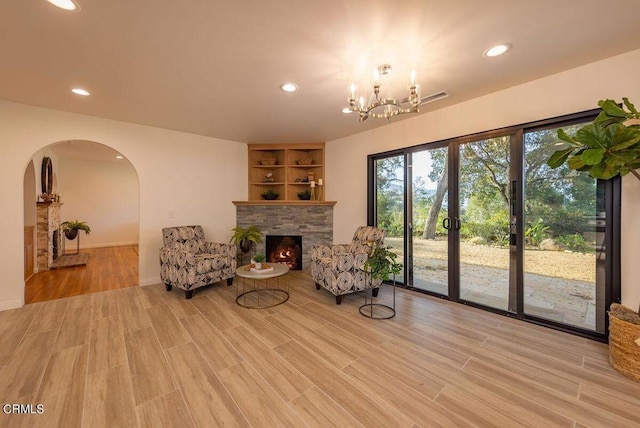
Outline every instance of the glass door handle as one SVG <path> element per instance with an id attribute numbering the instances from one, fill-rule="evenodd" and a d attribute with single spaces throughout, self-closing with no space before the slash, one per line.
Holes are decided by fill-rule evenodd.
<path id="1" fill-rule="evenodd" d="M 451 225 L 451 220 L 448 216 L 447 218 L 444 218 L 442 223 L 443 227 L 447 230 L 451 230 L 450 223 Z"/>

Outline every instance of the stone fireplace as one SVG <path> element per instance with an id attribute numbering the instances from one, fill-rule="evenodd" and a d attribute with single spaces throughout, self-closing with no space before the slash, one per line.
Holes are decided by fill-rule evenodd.
<path id="1" fill-rule="evenodd" d="M 311 203 L 299 203 L 282 201 L 278 203 L 263 203 L 259 201 L 235 201 L 237 217 L 236 221 L 237 225 L 244 228 L 253 225 L 257 226 L 262 232 L 264 236 L 296 236 L 301 238 L 302 254 L 301 269 L 309 269 L 311 258 L 311 246 L 316 245 L 328 245 L 333 243 L 333 207 L 336 202 L 328 201 L 315 201 Z M 263 239 L 261 244 L 257 244 L 256 251 L 265 254 L 268 258 L 266 243 Z"/>
<path id="2" fill-rule="evenodd" d="M 37 271 L 48 271 L 61 248 L 61 239 L 62 233 L 58 232 L 61 221 L 61 203 L 52 202 L 48 203 L 38 202 L 36 210 L 37 223 L 36 226 L 37 250 Z"/>

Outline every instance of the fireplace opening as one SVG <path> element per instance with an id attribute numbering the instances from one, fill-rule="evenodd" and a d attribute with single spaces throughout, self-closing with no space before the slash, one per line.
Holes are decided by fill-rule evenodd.
<path id="1" fill-rule="evenodd" d="M 285 264 L 292 270 L 302 270 L 302 236 L 288 235 L 266 235 L 266 257 L 268 262 Z"/>
<path id="2" fill-rule="evenodd" d="M 60 238 L 59 229 L 57 229 L 53 231 L 52 244 L 52 259 L 55 260 L 58 258 L 59 254 L 59 250 Z"/>

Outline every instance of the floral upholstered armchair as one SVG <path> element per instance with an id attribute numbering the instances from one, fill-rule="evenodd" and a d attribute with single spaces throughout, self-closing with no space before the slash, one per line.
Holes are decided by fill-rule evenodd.
<path id="1" fill-rule="evenodd" d="M 343 295 L 372 288 L 375 296 L 382 281 L 374 279 L 364 271 L 364 265 L 372 251 L 378 246 L 382 246 L 385 233 L 383 229 L 370 226 L 361 226 L 356 231 L 350 244 L 340 244 L 327 246 L 319 245 L 312 247 L 311 275 L 316 285 L 316 289 L 324 288 L 336 296 L 336 303 L 340 305 Z"/>
<path id="2" fill-rule="evenodd" d="M 167 292 L 174 286 L 185 291 L 186 299 L 192 298 L 194 289 L 226 279 L 228 286 L 232 284 L 236 269 L 236 246 L 232 244 L 213 243 L 205 241 L 203 228 L 198 225 L 194 226 L 162 228 L 164 246 L 160 250 L 161 279 L 165 284 Z"/>

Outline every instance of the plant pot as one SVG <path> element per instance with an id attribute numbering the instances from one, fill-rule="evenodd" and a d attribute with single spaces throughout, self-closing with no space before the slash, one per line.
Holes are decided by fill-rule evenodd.
<path id="1" fill-rule="evenodd" d="M 640 325 L 634 322 L 640 322 L 640 315 L 629 309 L 617 304 L 612 304 L 609 314 L 609 360 L 610 364 L 615 370 L 624 375 L 637 381 L 640 381 Z M 633 323 L 622 318 L 633 320 Z"/>
<path id="2" fill-rule="evenodd" d="M 259 269 L 258 270 L 262 269 L 262 263 L 260 262 L 253 262 L 254 264 L 255 269 Z"/>
<path id="3" fill-rule="evenodd" d="M 73 240 L 77 237 L 78 233 L 78 229 L 72 229 L 64 232 L 65 236 L 68 240 Z"/>
<path id="4" fill-rule="evenodd" d="M 262 198 L 266 200 L 273 200 L 277 199 L 278 195 L 279 194 L 262 194 Z"/>
<path id="5" fill-rule="evenodd" d="M 311 199 L 311 195 L 309 194 L 298 194 L 298 198 L 301 200 L 309 200 Z"/>
<path id="6" fill-rule="evenodd" d="M 245 239 L 243 239 L 240 244 L 240 248 L 243 253 L 248 253 L 251 249 L 252 245 L 252 241 Z"/>

